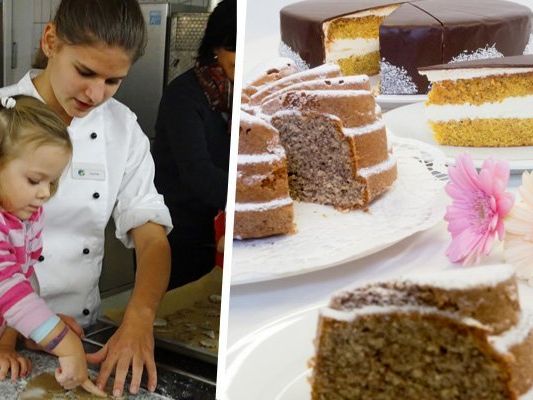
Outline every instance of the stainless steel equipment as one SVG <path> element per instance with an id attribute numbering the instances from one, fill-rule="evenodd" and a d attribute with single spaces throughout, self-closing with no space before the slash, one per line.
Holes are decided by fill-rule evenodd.
<path id="1" fill-rule="evenodd" d="M 139 124 L 145 133 L 152 139 L 155 135 L 155 123 L 157 116 L 157 112 L 164 87 L 170 80 L 193 65 L 198 45 L 203 33 L 208 16 L 207 7 L 196 6 L 166 1 L 143 1 L 140 5 L 147 24 L 148 41 L 144 56 L 133 65 L 115 97 L 129 107 L 137 115 Z"/>
<path id="2" fill-rule="evenodd" d="M 207 24 L 209 13 L 205 12 L 199 13 L 185 13 L 177 12 L 172 15 L 171 20 L 170 55 L 168 65 L 168 69 L 166 82 L 168 83 L 176 77 L 184 72 L 194 66 L 196 55 Z"/>
<path id="3" fill-rule="evenodd" d="M 165 346 L 161 347 L 157 340 L 154 354 L 156 363 L 158 367 L 158 392 L 169 397 L 177 399 L 214 399 L 214 395 L 216 384 L 216 376 L 217 368 L 215 363 L 200 361 L 197 357 L 192 358 L 188 357 L 179 351 L 174 351 Z M 117 328 L 113 325 L 104 321 L 100 321 L 95 324 L 85 329 L 84 346 L 88 352 L 96 351 L 104 345 L 115 332 Z M 192 396 L 179 396 L 185 385 L 192 394 Z"/>

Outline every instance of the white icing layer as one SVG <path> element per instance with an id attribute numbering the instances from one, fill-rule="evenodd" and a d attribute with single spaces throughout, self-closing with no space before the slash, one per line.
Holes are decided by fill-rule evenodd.
<path id="1" fill-rule="evenodd" d="M 379 39 L 367 39 L 357 38 L 355 39 L 339 39 L 329 43 L 326 47 L 326 62 L 336 62 L 336 61 L 354 56 L 363 56 L 367 54 L 379 51 Z"/>
<path id="2" fill-rule="evenodd" d="M 454 81 L 462 79 L 484 78 L 489 76 L 508 75 L 525 73 L 529 72 L 533 72 L 533 68 L 523 67 L 514 67 L 512 68 L 475 68 L 453 69 L 432 70 L 426 71 L 419 71 L 421 75 L 426 75 L 431 82 L 435 82 L 449 80 Z"/>
<path id="3" fill-rule="evenodd" d="M 485 266 L 456 268 L 452 270 L 447 270 L 407 274 L 400 280 L 410 283 L 419 285 L 430 286 L 446 290 L 465 290 L 482 287 L 494 287 L 512 278 L 515 272 L 514 267 L 508 264 L 498 264 Z"/>
<path id="4" fill-rule="evenodd" d="M 279 146 L 273 149 L 272 153 L 250 154 L 239 154 L 237 162 L 238 165 L 250 164 L 259 163 L 270 163 L 284 159 L 286 157 L 283 147 Z"/>
<path id="5" fill-rule="evenodd" d="M 276 131 L 277 133 L 277 130 L 262 119 L 245 111 L 246 110 L 242 110 L 240 113 L 240 121 L 248 124 L 249 125 L 258 125 L 262 127 L 271 131 Z"/>
<path id="6" fill-rule="evenodd" d="M 277 199 L 269 202 L 257 203 L 235 203 L 235 212 L 264 211 L 273 209 L 278 208 L 289 205 L 293 203 L 292 199 L 289 197 L 285 197 L 287 198 Z"/>
<path id="7" fill-rule="evenodd" d="M 443 316 L 463 323 L 467 325 L 477 327 L 489 331 L 490 329 L 473 318 L 461 317 L 453 313 L 442 311 L 434 307 L 418 306 L 409 305 L 403 306 L 386 306 L 370 305 L 352 310 L 336 310 L 328 307 L 320 309 L 320 315 L 324 317 L 342 321 L 351 322 L 362 316 L 381 314 L 400 313 L 412 313 Z"/>
<path id="8" fill-rule="evenodd" d="M 497 336 L 490 336 L 489 340 L 496 350 L 502 353 L 508 353 L 513 346 L 522 343 L 526 339 L 533 329 L 533 310 L 529 309 L 523 309 L 521 315 L 519 322 L 512 328 Z"/>
<path id="9" fill-rule="evenodd" d="M 350 136 L 350 137 L 362 135 L 374 132 L 375 131 L 382 129 L 385 127 L 384 121 L 380 119 L 375 122 L 371 124 L 358 127 L 350 128 L 343 128 L 343 132 L 346 136 Z"/>
<path id="10" fill-rule="evenodd" d="M 393 168 L 396 164 L 396 160 L 394 157 L 390 156 L 387 160 L 383 162 L 370 167 L 360 169 L 357 174 L 365 178 L 387 171 Z"/>
<path id="11" fill-rule="evenodd" d="M 318 90 L 303 90 L 299 91 L 291 92 L 290 93 L 298 93 L 302 95 L 302 97 L 307 96 L 314 96 L 324 98 L 349 98 L 361 96 L 372 96 L 371 91 L 367 90 L 358 90 L 354 89 L 344 90 L 331 90 L 327 89 L 323 90 L 322 89 Z M 283 96 L 287 96 L 289 93 L 287 93 Z"/>
<path id="12" fill-rule="evenodd" d="M 484 103 L 480 105 L 465 104 L 443 105 L 433 105 L 435 104 L 426 105 L 425 109 L 427 118 L 432 121 L 447 121 L 467 119 L 484 119 L 507 118 L 518 118 L 522 119 L 529 118 L 533 118 L 533 95 L 520 97 L 511 97 L 497 103 Z"/>

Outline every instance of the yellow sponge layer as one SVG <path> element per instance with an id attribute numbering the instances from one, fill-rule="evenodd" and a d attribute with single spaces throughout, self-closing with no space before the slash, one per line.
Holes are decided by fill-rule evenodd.
<path id="1" fill-rule="evenodd" d="M 343 17 L 335 19 L 330 23 L 327 35 L 327 41 L 332 41 L 338 39 L 351 39 L 355 38 L 376 39 L 379 37 L 379 27 L 385 17 L 383 16 L 368 16 L 360 18 L 349 18 Z"/>
<path id="2" fill-rule="evenodd" d="M 533 94 L 533 73 L 494 76 L 482 78 L 462 79 L 455 81 L 442 81 L 433 83 L 431 90 L 428 95 L 428 104 L 461 104 L 468 103 L 476 105 L 488 102 L 497 102 L 509 97 L 513 97 L 524 96 Z"/>
<path id="3" fill-rule="evenodd" d="M 456 121 L 442 122 L 438 122 L 430 121 L 430 125 L 434 133 L 434 137 L 438 144 L 456 146 L 481 147 L 498 147 L 521 146 L 529 146 L 533 145 L 533 118 L 528 119 L 472 119 Z"/>
<path id="4" fill-rule="evenodd" d="M 369 53 L 362 56 L 352 56 L 348 58 L 340 59 L 335 62 L 340 66 L 342 74 L 346 76 L 349 75 L 355 75 L 359 74 L 374 75 L 379 73 L 380 67 L 379 61 L 380 59 L 379 51 Z"/>

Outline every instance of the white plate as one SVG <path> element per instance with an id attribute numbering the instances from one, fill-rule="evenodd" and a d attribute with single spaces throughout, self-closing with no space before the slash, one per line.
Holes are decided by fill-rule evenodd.
<path id="1" fill-rule="evenodd" d="M 242 284 L 281 278 L 330 267 L 358 259 L 384 249 L 413 234 L 431 227 L 443 218 L 447 199 L 443 192 L 443 182 L 437 178 L 446 178 L 445 173 L 439 165 L 443 165 L 444 155 L 433 147 L 417 141 L 407 140 L 399 140 L 393 144 L 393 150 L 398 162 L 398 178 L 391 189 L 376 201 L 371 204 L 368 213 L 360 210 L 348 212 L 339 212 L 332 207 L 306 203 L 295 202 L 295 221 L 298 229 L 295 234 L 278 236 L 253 240 L 234 240 L 232 262 L 232 284 Z"/>
<path id="2" fill-rule="evenodd" d="M 310 373 L 308 362 L 314 354 L 313 340 L 315 338 L 319 308 L 324 305 L 319 305 L 283 318 L 268 325 L 251 334 L 230 348 L 227 353 L 229 362 L 225 378 L 226 400 L 306 400 L 310 399 L 310 387 L 308 381 Z M 525 285 L 520 285 L 521 304 L 533 304 L 533 290 Z"/>
<path id="3" fill-rule="evenodd" d="M 380 105 L 383 111 L 387 111 L 395 108 L 414 103 L 420 102 L 424 102 L 428 99 L 426 94 L 422 94 L 420 95 L 378 95 L 376 98 L 377 103 Z"/>
<path id="4" fill-rule="evenodd" d="M 455 159 L 459 154 L 468 153 L 472 156 L 476 167 L 480 167 L 485 159 L 492 157 L 508 161 L 511 169 L 515 172 L 533 168 L 533 146 L 513 147 L 466 147 L 446 146 L 438 145 L 434 139 L 425 115 L 423 103 L 417 103 L 394 109 L 384 114 L 385 123 L 389 132 L 393 135 L 398 137 L 415 139 L 436 146 L 443 151 L 446 156 L 447 162 L 453 164 Z"/>

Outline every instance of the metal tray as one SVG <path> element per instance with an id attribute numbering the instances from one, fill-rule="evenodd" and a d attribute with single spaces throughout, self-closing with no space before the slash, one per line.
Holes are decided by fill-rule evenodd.
<path id="1" fill-rule="evenodd" d="M 212 364 L 217 365 L 218 358 L 216 353 L 210 352 L 198 347 L 192 346 L 185 343 L 179 342 L 164 338 L 161 338 L 154 336 L 156 347 L 168 350 L 172 352 L 188 356 Z M 98 320 L 100 323 L 107 324 L 114 327 L 120 326 L 114 321 L 105 317 L 99 317 Z M 90 333 L 87 336 L 88 339 L 92 338 Z M 100 329 L 97 333 L 103 333 Z"/>

